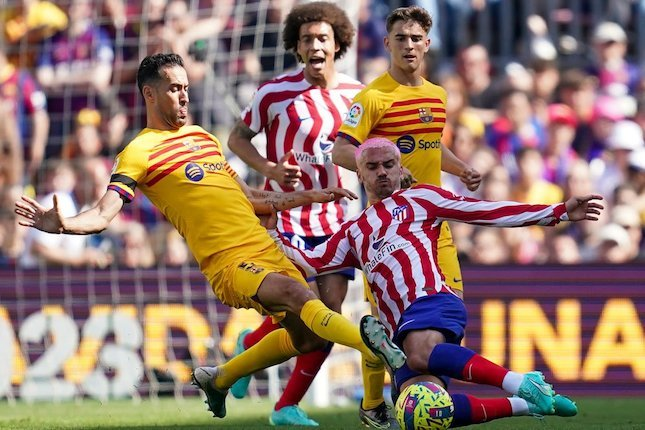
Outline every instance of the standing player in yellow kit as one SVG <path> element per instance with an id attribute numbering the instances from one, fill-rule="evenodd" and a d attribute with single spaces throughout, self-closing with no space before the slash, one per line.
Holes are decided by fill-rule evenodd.
<path id="1" fill-rule="evenodd" d="M 390 69 L 374 80 L 354 98 L 353 103 L 339 131 L 332 153 L 333 162 L 348 169 L 356 171 L 355 148 L 370 137 L 384 137 L 396 144 L 400 151 L 404 174 L 401 181 L 404 187 L 410 186 L 413 181 L 441 186 L 440 177 L 442 170 L 460 177 L 470 190 L 476 190 L 481 182 L 481 175 L 459 159 L 440 143 L 446 119 L 446 90 L 424 79 L 423 74 L 424 57 L 430 46 L 430 41 L 427 35 L 432 25 L 432 19 L 426 10 L 417 5 L 393 10 L 386 20 L 387 35 L 383 41 L 390 54 Z M 438 243 L 438 261 L 447 284 L 463 297 L 463 284 L 457 255 L 448 224 L 444 221 Z M 384 370 L 376 370 L 363 365 L 364 377 L 370 379 L 371 383 L 363 385 L 375 388 L 371 393 L 366 391 L 361 409 L 369 410 L 382 402 L 382 389 L 376 381 L 382 379 Z"/>

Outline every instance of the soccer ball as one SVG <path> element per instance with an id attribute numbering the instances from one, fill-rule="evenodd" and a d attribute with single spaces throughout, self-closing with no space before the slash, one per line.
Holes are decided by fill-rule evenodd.
<path id="1" fill-rule="evenodd" d="M 395 409 L 396 418 L 403 430 L 424 430 L 447 429 L 453 421 L 454 407 L 452 399 L 446 390 L 437 384 L 430 382 L 419 382 L 408 386 L 401 392 L 396 404 Z"/>

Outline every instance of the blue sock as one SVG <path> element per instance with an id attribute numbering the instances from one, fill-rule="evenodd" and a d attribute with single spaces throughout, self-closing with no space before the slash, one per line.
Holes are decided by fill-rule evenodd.
<path id="1" fill-rule="evenodd" d="M 451 394 L 452 400 L 453 400 L 454 410 L 453 420 L 450 426 L 450 428 L 465 426 L 473 424 L 472 419 L 472 412 L 470 403 L 466 395 L 462 394 Z"/>
<path id="2" fill-rule="evenodd" d="M 450 344 L 446 343 L 442 343 L 435 346 L 428 359 L 428 370 L 430 374 L 439 375 L 444 375 L 456 379 L 463 380 L 463 370 L 466 364 L 475 354 L 475 352 L 459 345 Z"/>

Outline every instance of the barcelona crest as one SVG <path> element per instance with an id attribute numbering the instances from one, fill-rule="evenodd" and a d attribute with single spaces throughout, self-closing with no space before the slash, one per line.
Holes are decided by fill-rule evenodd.
<path id="1" fill-rule="evenodd" d="M 433 120 L 433 116 L 429 108 L 420 107 L 418 110 L 419 112 L 419 117 L 422 123 L 428 123 Z"/>

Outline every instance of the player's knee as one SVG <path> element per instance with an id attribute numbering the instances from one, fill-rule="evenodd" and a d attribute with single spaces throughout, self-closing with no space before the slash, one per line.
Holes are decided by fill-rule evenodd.
<path id="1" fill-rule="evenodd" d="M 317 299 L 317 296 L 309 289 L 296 281 L 291 280 L 281 285 L 280 296 L 284 304 L 288 306 L 294 313 L 298 314 L 304 304 L 308 301 L 313 299 Z"/>

